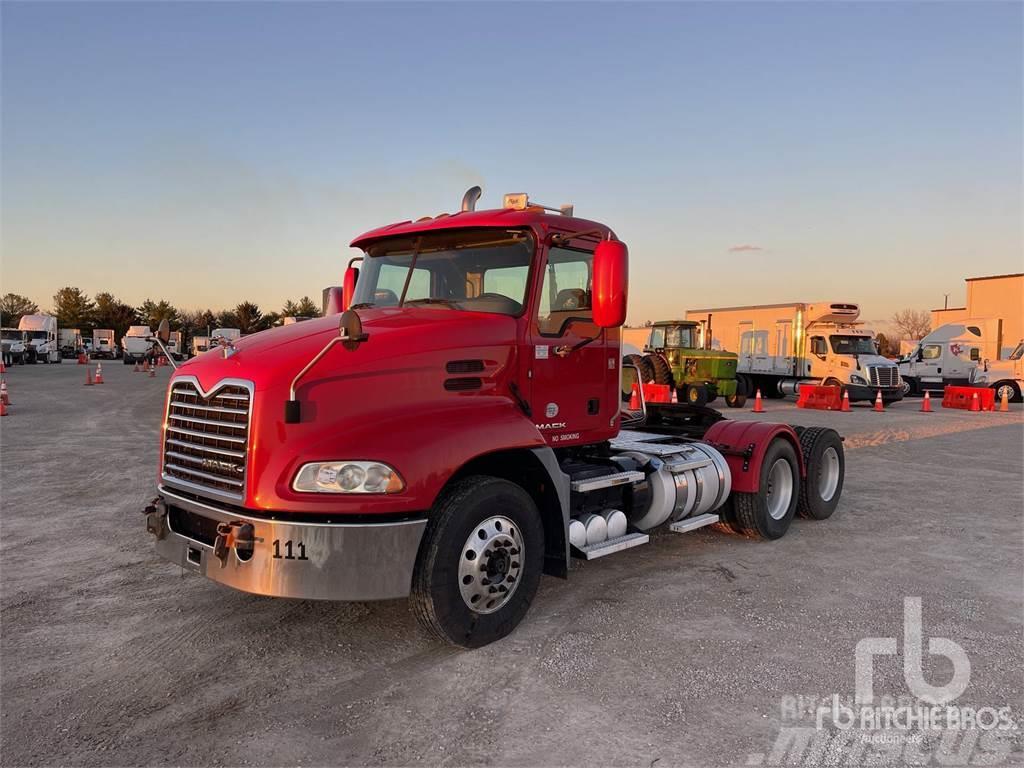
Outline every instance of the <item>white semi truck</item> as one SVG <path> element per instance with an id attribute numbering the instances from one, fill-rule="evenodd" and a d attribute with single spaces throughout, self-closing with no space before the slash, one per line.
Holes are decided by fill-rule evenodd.
<path id="1" fill-rule="evenodd" d="M 28 346 L 26 350 L 28 362 L 60 363 L 62 359 L 59 346 L 58 322 L 56 317 L 43 314 L 35 314 L 22 316 L 18 329 L 25 332 Z"/>
<path id="2" fill-rule="evenodd" d="M 132 325 L 122 339 L 123 353 L 123 364 L 128 365 L 143 361 L 150 357 L 153 346 L 153 337 L 150 327 L 145 325 Z"/>
<path id="3" fill-rule="evenodd" d="M 83 338 L 79 329 L 75 328 L 61 328 L 59 331 L 59 346 L 62 358 L 69 359 L 77 357 L 83 348 Z"/>
<path id="4" fill-rule="evenodd" d="M 737 378 L 748 395 L 759 389 L 765 397 L 778 397 L 796 393 L 800 382 L 811 382 L 842 386 L 852 401 L 873 400 L 881 390 L 883 401 L 890 402 L 902 399 L 903 389 L 897 365 L 879 354 L 873 332 L 857 322 L 860 312 L 858 304 L 846 302 L 796 302 L 787 304 L 698 309 L 686 312 L 686 319 L 701 322 L 701 333 L 711 337 L 710 347 L 734 351 L 738 353 Z"/>
<path id="5" fill-rule="evenodd" d="M 971 384 L 975 386 L 985 386 L 995 389 L 997 401 L 1001 401 L 1004 395 L 1012 402 L 1021 402 L 1024 391 L 1024 340 L 1021 340 L 1006 359 L 997 361 L 984 360 L 981 364 L 972 371 Z"/>
<path id="6" fill-rule="evenodd" d="M 115 331 L 111 329 L 97 329 L 93 331 L 93 347 L 91 351 L 91 356 L 97 359 L 115 359 L 117 354 L 115 343 Z"/>
<path id="7" fill-rule="evenodd" d="M 972 372 L 985 361 L 998 360 L 1003 357 L 1002 338 L 1002 320 L 997 318 L 980 318 L 963 320 L 941 326 L 917 342 L 914 348 L 899 359 L 898 363 L 905 394 L 923 394 L 925 390 L 938 391 L 948 385 L 965 386 L 970 383 Z"/>
<path id="8" fill-rule="evenodd" d="M 25 332 L 14 328 L 2 328 L 0 331 L 0 339 L 2 339 L 2 357 L 4 365 L 23 364 L 26 358 L 26 336 Z"/>

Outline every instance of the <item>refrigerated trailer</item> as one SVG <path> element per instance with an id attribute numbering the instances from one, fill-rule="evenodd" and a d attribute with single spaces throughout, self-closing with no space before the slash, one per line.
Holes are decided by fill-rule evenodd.
<path id="1" fill-rule="evenodd" d="M 785 304 L 696 309 L 686 312 L 686 319 L 702 323 L 702 332 L 711 336 L 710 348 L 731 350 L 738 353 L 737 376 L 748 395 L 760 390 L 765 397 L 778 397 L 795 393 L 801 381 L 841 386 L 853 401 L 874 399 L 879 391 L 886 402 L 900 400 L 904 395 L 896 364 L 879 354 L 873 332 L 857 322 L 860 312 L 858 304 L 847 302 L 797 302 Z"/>
<path id="2" fill-rule="evenodd" d="M 420 622 L 440 639 L 461 646 L 480 646 L 510 633 L 527 613 L 544 573 L 567 579 L 571 557 L 626 556 L 658 530 L 683 534 L 721 521 L 751 537 L 783 537 L 796 514 L 818 520 L 830 517 L 840 500 L 845 468 L 842 442 L 835 430 L 726 419 L 713 409 L 685 404 L 645 405 L 637 368 L 622 364 L 620 327 L 625 320 L 629 265 L 626 247 L 606 225 L 540 206 L 521 194 L 507 195 L 501 210 L 475 211 L 479 187 L 466 192 L 460 213 L 397 223 L 366 232 L 351 243 L 364 254 L 345 270 L 344 287 L 332 290 L 330 304 L 345 311 L 224 342 L 172 372 L 162 421 L 159 488 L 144 517 L 158 554 L 185 569 L 232 588 L 269 596 L 355 601 L 408 597 Z"/>

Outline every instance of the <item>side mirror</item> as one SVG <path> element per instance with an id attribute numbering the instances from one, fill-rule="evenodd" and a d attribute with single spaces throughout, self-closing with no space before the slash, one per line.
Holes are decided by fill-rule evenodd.
<path id="1" fill-rule="evenodd" d="M 165 343 L 169 342 L 170 336 L 169 324 L 167 319 L 165 317 L 159 324 L 157 332 L 157 336 L 161 341 Z"/>
<path id="2" fill-rule="evenodd" d="M 349 266 L 345 271 L 342 290 L 342 311 L 346 310 L 352 305 L 359 274 L 359 269 L 353 266 Z"/>
<path id="3" fill-rule="evenodd" d="M 593 322 L 601 328 L 611 328 L 623 325 L 626 319 L 628 282 L 628 249 L 622 241 L 604 240 L 597 245 L 594 253 L 592 290 L 593 312 Z"/>
<path id="4" fill-rule="evenodd" d="M 919 349 L 918 349 L 916 353 L 915 359 L 918 361 L 922 361 L 923 359 L 923 350 Z"/>
<path id="5" fill-rule="evenodd" d="M 331 316 L 339 314 L 345 310 L 343 303 L 343 289 L 335 286 L 326 289 L 326 300 L 324 312 L 325 316 Z"/>

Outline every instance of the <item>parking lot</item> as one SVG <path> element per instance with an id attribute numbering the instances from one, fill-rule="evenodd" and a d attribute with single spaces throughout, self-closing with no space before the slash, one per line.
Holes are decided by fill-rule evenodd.
<path id="1" fill-rule="evenodd" d="M 792 401 L 767 401 L 764 415 L 729 410 L 727 416 L 835 426 L 846 439 L 847 467 L 844 497 L 835 516 L 824 522 L 796 521 L 787 536 L 775 542 L 754 541 L 713 528 L 685 535 L 658 534 L 647 547 L 574 567 L 567 582 L 546 577 L 525 623 L 507 639 L 471 653 L 439 646 L 421 634 L 405 602 L 343 604 L 277 600 L 233 592 L 157 559 L 139 511 L 155 495 L 159 430 L 168 367 L 152 378 L 115 361 L 103 366 L 106 384 L 85 388 L 85 367 L 66 362 L 61 366 L 19 366 L 8 372 L 12 413 L 2 421 L 2 633 L 2 763 L 9 765 L 245 764 L 742 765 L 768 764 L 793 698 L 853 694 L 855 645 L 864 637 L 902 637 L 904 597 L 921 597 L 925 637 L 948 637 L 963 647 L 971 661 L 970 683 L 959 704 L 1013 708 L 1019 724 L 1022 698 L 1022 471 L 1024 416 L 1018 403 L 1007 414 L 936 410 L 919 414 L 920 399 L 906 400 L 879 414 L 863 403 L 847 414 L 797 410 Z M 875 693 L 905 694 L 903 668 L 895 656 L 875 659 Z M 948 661 L 924 653 L 924 676 L 938 685 L 950 676 Z"/>

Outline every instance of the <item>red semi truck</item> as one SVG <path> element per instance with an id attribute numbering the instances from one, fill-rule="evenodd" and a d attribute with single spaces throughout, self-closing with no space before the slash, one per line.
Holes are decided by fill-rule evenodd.
<path id="1" fill-rule="evenodd" d="M 622 364 L 620 330 L 626 315 L 628 264 L 627 247 L 603 224 L 537 205 L 523 195 L 507 195 L 500 210 L 475 211 L 479 188 L 472 188 L 458 213 L 393 224 L 362 234 L 351 243 L 364 254 L 347 268 L 334 315 L 226 341 L 175 369 L 168 386 L 162 435 L 158 495 L 144 512 L 159 555 L 222 584 L 256 594 L 296 598 L 364 601 L 408 596 L 421 623 L 447 643 L 476 647 L 506 636 L 527 612 L 543 573 L 567 578 L 571 557 L 598 558 L 645 544 L 656 527 L 683 533 L 720 521 L 738 531 L 770 540 L 784 535 L 795 515 L 824 520 L 833 513 L 842 492 L 845 467 L 841 438 L 832 430 L 726 419 L 713 409 L 638 400 L 636 369 Z"/>

